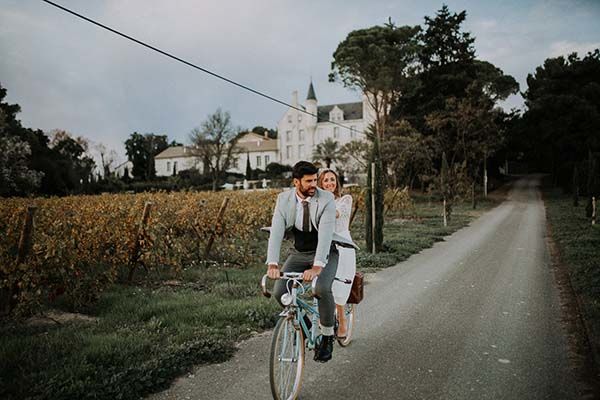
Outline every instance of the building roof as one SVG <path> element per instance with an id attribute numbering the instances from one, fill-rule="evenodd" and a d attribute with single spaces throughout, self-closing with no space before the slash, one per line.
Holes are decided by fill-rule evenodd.
<path id="1" fill-rule="evenodd" d="M 356 102 L 354 103 L 349 103 L 328 105 L 318 106 L 318 122 L 325 122 L 329 121 L 329 114 L 334 107 L 336 106 L 342 110 L 344 114 L 344 120 L 355 120 L 363 118 L 363 106 L 362 102 Z"/>
<path id="2" fill-rule="evenodd" d="M 253 132 L 249 132 L 244 135 L 237 141 L 236 145 L 238 149 L 244 152 L 249 152 L 278 151 L 278 139 L 272 139 Z"/>
<path id="3" fill-rule="evenodd" d="M 307 100 L 317 100 L 315 93 L 314 87 L 313 86 L 312 79 L 309 86 L 307 97 Z"/>
<path id="4" fill-rule="evenodd" d="M 199 155 L 196 149 L 192 147 L 186 146 L 170 146 L 157 155 L 156 154 L 155 159 L 165 159 L 174 158 L 191 157 L 195 157 Z"/>

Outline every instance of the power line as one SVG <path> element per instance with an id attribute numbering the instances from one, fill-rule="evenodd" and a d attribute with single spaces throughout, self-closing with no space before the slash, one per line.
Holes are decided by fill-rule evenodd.
<path id="1" fill-rule="evenodd" d="M 155 47 L 96 21 L 49 0 L 40 0 L 59 9 L 86 21 L 140 45 L 184 64 L 188 66 L 201 71 L 214 77 L 272 101 L 306 114 L 318 118 L 318 116 L 305 110 L 278 99 L 230 79 L 178 57 L 168 52 Z M 326 121 L 346 129 L 353 131 L 352 128 L 330 120 Z"/>

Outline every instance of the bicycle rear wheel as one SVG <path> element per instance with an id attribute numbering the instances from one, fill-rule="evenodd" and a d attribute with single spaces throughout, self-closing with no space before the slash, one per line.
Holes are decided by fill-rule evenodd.
<path id="1" fill-rule="evenodd" d="M 270 358 L 270 384 L 273 398 L 277 400 L 294 400 L 299 394 L 301 387 L 304 364 L 305 347 L 304 342 L 304 337 L 302 329 L 294 327 L 293 319 L 286 317 L 281 317 L 277 323 L 273 333 Z"/>
<path id="2" fill-rule="evenodd" d="M 356 304 L 346 304 L 344 307 L 344 312 L 346 317 L 347 325 L 347 333 L 345 339 L 338 339 L 339 346 L 346 347 L 351 343 L 354 324 L 355 322 L 355 318 Z"/>

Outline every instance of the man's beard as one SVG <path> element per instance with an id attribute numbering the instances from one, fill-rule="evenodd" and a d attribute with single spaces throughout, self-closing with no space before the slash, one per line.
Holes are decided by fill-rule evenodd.
<path id="1" fill-rule="evenodd" d="M 300 188 L 300 193 L 305 197 L 310 197 L 314 196 L 316 189 L 317 188 L 311 188 L 303 189 L 305 188 Z"/>

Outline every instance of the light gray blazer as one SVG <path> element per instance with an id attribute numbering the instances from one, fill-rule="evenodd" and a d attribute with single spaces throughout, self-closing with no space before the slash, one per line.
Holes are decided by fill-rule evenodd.
<path id="1" fill-rule="evenodd" d="M 315 194 L 311 199 L 309 206 L 311 222 L 318 232 L 318 242 L 315 256 L 315 260 L 325 262 L 327 261 L 330 248 L 332 242 L 343 247 L 359 248 L 352 241 L 335 233 L 336 209 L 333 193 L 317 188 Z M 296 190 L 293 189 L 283 192 L 278 195 L 270 230 L 270 234 L 268 243 L 267 264 L 279 264 L 281 245 L 285 235 L 290 233 L 295 223 L 296 215 Z"/>

